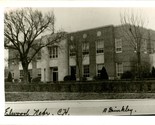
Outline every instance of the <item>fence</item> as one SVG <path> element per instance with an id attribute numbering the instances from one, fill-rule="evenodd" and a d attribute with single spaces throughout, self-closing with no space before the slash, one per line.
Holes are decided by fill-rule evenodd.
<path id="1" fill-rule="evenodd" d="M 29 84 L 25 84 L 19 83 L 21 84 L 9 83 L 5 83 L 5 92 L 95 92 L 99 93 L 106 92 L 117 92 L 121 93 L 130 92 L 155 92 L 155 82 L 154 80 L 152 81 L 108 81 L 90 82 L 70 82 L 52 83 L 47 83 Z"/>

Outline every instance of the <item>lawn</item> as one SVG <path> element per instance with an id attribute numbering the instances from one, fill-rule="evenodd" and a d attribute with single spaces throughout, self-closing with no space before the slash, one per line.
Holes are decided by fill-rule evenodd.
<path id="1" fill-rule="evenodd" d="M 10 102 L 15 101 L 44 101 L 61 100 L 94 100 L 111 99 L 149 99 L 147 98 L 155 99 L 155 93 L 91 93 L 80 93 L 62 92 L 6 92 L 5 95 L 5 100 Z"/>

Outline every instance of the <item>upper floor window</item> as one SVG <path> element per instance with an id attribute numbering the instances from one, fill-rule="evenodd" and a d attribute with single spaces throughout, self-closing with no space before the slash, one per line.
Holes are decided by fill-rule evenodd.
<path id="1" fill-rule="evenodd" d="M 98 31 L 97 34 L 98 37 L 101 36 L 101 31 Z"/>
<path id="2" fill-rule="evenodd" d="M 145 53 L 147 53 L 147 40 L 144 40 L 143 46 L 144 52 Z"/>
<path id="3" fill-rule="evenodd" d="M 83 77 L 89 77 L 89 65 L 84 65 L 83 68 Z"/>
<path id="4" fill-rule="evenodd" d="M 73 41 L 74 39 L 73 35 L 72 37 L 71 35 L 70 40 Z"/>
<path id="5" fill-rule="evenodd" d="M 52 58 L 58 58 L 58 46 L 51 46 L 53 47 L 49 47 L 49 57 Z"/>
<path id="6" fill-rule="evenodd" d="M 83 34 L 83 37 L 84 39 L 87 38 L 87 34 Z"/>
<path id="7" fill-rule="evenodd" d="M 100 40 L 96 42 L 96 53 L 104 53 L 104 41 Z"/>
<path id="8" fill-rule="evenodd" d="M 82 51 L 83 55 L 88 55 L 89 53 L 89 43 L 88 42 L 84 42 L 82 45 Z"/>
<path id="9" fill-rule="evenodd" d="M 123 63 L 116 63 L 116 72 L 118 77 L 122 77 L 121 76 L 123 73 Z"/>
<path id="10" fill-rule="evenodd" d="M 70 56 L 75 56 L 76 54 L 76 53 L 75 49 L 73 45 L 71 45 L 70 44 L 69 49 Z"/>
<path id="11" fill-rule="evenodd" d="M 121 53 L 122 51 L 122 39 L 115 39 L 115 49 L 116 53 Z"/>

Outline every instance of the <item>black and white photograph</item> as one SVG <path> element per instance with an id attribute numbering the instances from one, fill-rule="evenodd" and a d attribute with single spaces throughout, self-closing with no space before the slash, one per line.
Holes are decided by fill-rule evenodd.
<path id="1" fill-rule="evenodd" d="M 4 59 L 5 64 L 4 71 L 5 110 L 4 116 L 89 116 L 94 115 L 101 116 L 106 115 L 137 116 L 141 115 L 145 116 L 150 115 L 155 115 L 155 40 L 155 8 L 151 7 L 6 7 L 4 10 Z"/>

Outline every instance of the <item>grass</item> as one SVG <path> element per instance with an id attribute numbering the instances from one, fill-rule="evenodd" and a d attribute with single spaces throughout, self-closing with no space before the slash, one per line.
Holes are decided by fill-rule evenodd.
<path id="1" fill-rule="evenodd" d="M 6 92 L 5 95 L 5 100 L 10 102 L 15 101 L 44 101 L 61 100 L 94 100 L 111 99 L 149 99 L 147 98 L 155 99 L 155 93 L 76 93 L 62 92 L 56 93 L 58 92 Z"/>

